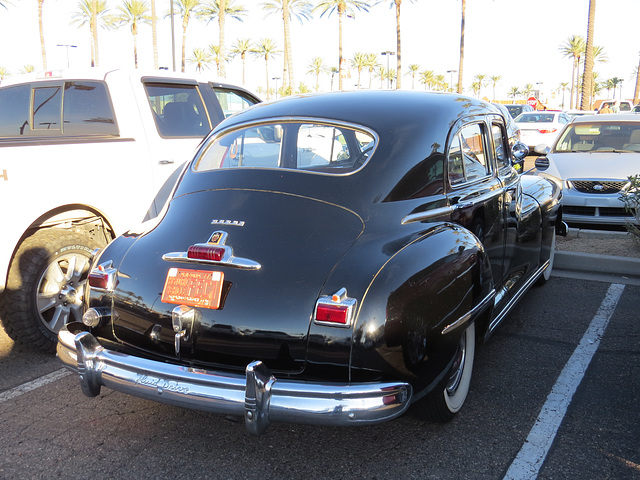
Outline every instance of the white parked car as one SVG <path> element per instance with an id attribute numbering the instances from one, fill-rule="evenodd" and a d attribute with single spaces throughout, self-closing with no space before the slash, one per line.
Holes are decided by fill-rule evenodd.
<path id="1" fill-rule="evenodd" d="M 172 72 L 91 69 L 83 71 L 17 77 L 5 80 L 0 89 L 0 226 L 0 319 L 7 334 L 15 340 L 43 350 L 54 350 L 59 329 L 69 321 L 80 320 L 83 308 L 83 293 L 93 249 L 105 245 L 117 235 L 140 223 L 145 215 L 154 216 L 161 209 L 169 192 L 156 195 L 161 186 L 170 191 L 181 165 L 190 158 L 203 137 L 224 118 L 260 100 L 242 88 Z"/>
<path id="2" fill-rule="evenodd" d="M 528 146 L 532 150 L 540 144 L 551 145 L 557 137 L 564 125 L 570 122 L 572 118 L 566 113 L 559 111 L 534 111 L 532 112 L 524 112 L 515 118 L 515 122 L 520 129 L 521 137 L 521 142 Z"/>
<path id="3" fill-rule="evenodd" d="M 537 158 L 535 164 L 539 175 L 553 178 L 562 183 L 563 189 L 562 220 L 571 225 L 624 225 L 635 218 L 634 213 L 626 210 L 619 194 L 630 186 L 629 176 L 640 174 L 640 119 L 636 114 L 622 114 L 594 115 L 577 117 L 566 126 L 551 149 L 538 147 L 536 152 L 547 154 Z"/>

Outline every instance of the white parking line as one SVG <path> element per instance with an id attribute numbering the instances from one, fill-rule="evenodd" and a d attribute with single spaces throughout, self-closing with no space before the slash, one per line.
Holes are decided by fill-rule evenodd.
<path id="1" fill-rule="evenodd" d="M 50 383 L 53 382 L 70 374 L 71 372 L 63 368 L 38 378 L 32 381 L 25 383 L 5 392 L 0 393 L 0 403 L 7 401 L 28 392 Z"/>
<path id="2" fill-rule="evenodd" d="M 543 464 L 574 394 L 582 379 L 594 354 L 597 350 L 606 328 L 624 290 L 625 286 L 620 284 L 612 284 L 592 321 L 577 347 L 558 378 L 523 446 L 505 475 L 504 479 L 536 479 Z"/>

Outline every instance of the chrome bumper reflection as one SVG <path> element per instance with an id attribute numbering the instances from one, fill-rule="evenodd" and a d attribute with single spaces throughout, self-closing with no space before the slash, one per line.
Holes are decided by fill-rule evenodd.
<path id="1" fill-rule="evenodd" d="M 322 384 L 276 379 L 262 362 L 256 360 L 247 366 L 245 375 L 234 375 L 154 361 L 104 349 L 96 338 L 77 324 L 71 324 L 60 330 L 57 350 L 58 356 L 65 366 L 78 374 L 83 393 L 88 396 L 97 396 L 103 386 L 132 395 L 173 405 L 216 413 L 243 416 L 248 430 L 254 434 L 263 433 L 271 421 L 328 425 L 363 425 L 383 422 L 400 416 L 408 408 L 413 391 L 409 384 L 400 382 L 348 384 Z"/>

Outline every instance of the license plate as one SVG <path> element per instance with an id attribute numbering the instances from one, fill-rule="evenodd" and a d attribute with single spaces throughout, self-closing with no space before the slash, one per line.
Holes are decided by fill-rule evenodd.
<path id="1" fill-rule="evenodd" d="M 161 299 L 164 303 L 181 304 L 212 309 L 218 309 L 220 305 L 224 276 L 223 272 L 217 272 L 172 268 L 168 271 Z"/>

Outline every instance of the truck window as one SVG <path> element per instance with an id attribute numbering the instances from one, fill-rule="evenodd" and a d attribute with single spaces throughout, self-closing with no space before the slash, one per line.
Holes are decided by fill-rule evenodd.
<path id="1" fill-rule="evenodd" d="M 240 93 L 232 90 L 214 87 L 213 90 L 224 113 L 224 117 L 226 118 L 256 103 L 254 99 L 244 96 Z"/>
<path id="2" fill-rule="evenodd" d="M 178 85 L 144 84 L 147 94 L 159 134 L 163 137 L 204 137 L 211 129 L 211 124 L 198 89 L 195 85 Z"/>
<path id="3" fill-rule="evenodd" d="M 39 131 L 59 131 L 61 127 L 61 110 L 62 96 L 60 86 L 48 86 L 46 87 L 38 87 L 33 89 L 33 102 L 32 129 Z"/>
<path id="4" fill-rule="evenodd" d="M 106 87 L 102 82 L 77 81 L 73 82 L 65 82 L 63 112 L 63 135 L 118 135 L 118 129 L 115 121 L 115 117 Z"/>
<path id="5" fill-rule="evenodd" d="M 30 86 L 26 85 L 17 85 L 0 89 L 0 112 L 3 112 L 0 116 L 0 137 L 18 137 L 25 134 L 29 129 L 29 124 Z"/>

